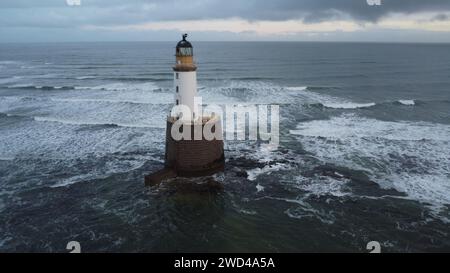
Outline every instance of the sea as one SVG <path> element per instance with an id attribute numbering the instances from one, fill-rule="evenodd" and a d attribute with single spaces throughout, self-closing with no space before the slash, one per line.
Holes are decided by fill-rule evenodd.
<path id="1" fill-rule="evenodd" d="M 382 252 L 450 252 L 450 44 L 268 42 L 192 42 L 197 65 L 198 93 L 204 104 L 237 105 L 279 105 L 279 145 L 275 148 L 260 140 L 225 140 L 226 170 L 211 177 L 174 179 L 152 187 L 144 186 L 144 176 L 162 168 L 164 164 L 166 118 L 174 103 L 173 73 L 175 42 L 44 43 L 0 44 L 0 252 L 70 252 L 66 248 L 69 241 L 80 242 L 82 252 L 362 252 L 368 252 L 367 243 L 378 242 Z M 203 187 L 211 181 L 219 182 L 223 189 Z"/>

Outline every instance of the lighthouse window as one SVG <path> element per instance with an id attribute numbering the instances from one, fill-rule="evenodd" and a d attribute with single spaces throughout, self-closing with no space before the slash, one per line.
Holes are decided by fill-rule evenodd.
<path id="1" fill-rule="evenodd" d="M 176 87 L 176 91 L 178 94 L 179 90 L 179 87 L 177 85 Z"/>
<path id="2" fill-rule="evenodd" d="M 194 55 L 192 53 L 192 48 L 179 48 L 179 52 L 178 50 L 179 55 L 184 56 L 190 56 Z"/>
<path id="3" fill-rule="evenodd" d="M 176 73 L 176 79 L 179 79 L 179 73 Z"/>
<path id="4" fill-rule="evenodd" d="M 179 100 L 177 98 L 176 103 L 176 105 L 179 105 Z"/>

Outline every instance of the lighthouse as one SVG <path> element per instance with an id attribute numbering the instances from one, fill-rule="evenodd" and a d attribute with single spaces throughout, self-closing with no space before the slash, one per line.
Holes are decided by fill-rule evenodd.
<path id="1" fill-rule="evenodd" d="M 145 177 L 145 185 L 154 185 L 158 184 L 164 180 L 177 177 L 189 177 L 208 176 L 224 170 L 225 161 L 224 152 L 224 145 L 222 135 L 222 126 L 221 117 L 215 114 L 205 115 L 200 111 L 199 99 L 197 92 L 197 76 L 196 78 L 197 66 L 194 60 L 193 45 L 186 39 L 188 34 L 182 34 L 182 40 L 177 43 L 175 51 L 175 63 L 173 66 L 174 88 L 174 104 L 172 109 L 168 115 L 166 124 L 165 161 L 163 169 Z"/>
<path id="2" fill-rule="evenodd" d="M 188 115 L 180 115 L 180 112 L 174 111 L 171 116 L 175 118 L 180 118 L 184 121 L 194 121 L 199 118 L 198 111 L 198 105 L 196 105 L 195 99 L 197 96 L 197 85 L 196 72 L 197 68 L 194 62 L 193 55 L 193 48 L 191 43 L 186 40 L 187 34 L 183 34 L 181 42 L 180 40 L 176 47 L 176 63 L 173 67 L 174 75 L 175 103 L 175 105 L 181 105 L 186 107 L 189 111 Z"/>

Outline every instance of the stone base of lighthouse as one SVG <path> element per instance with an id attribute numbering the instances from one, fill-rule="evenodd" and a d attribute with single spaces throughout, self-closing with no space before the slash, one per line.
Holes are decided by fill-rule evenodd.
<path id="1" fill-rule="evenodd" d="M 164 169 L 145 177 L 145 185 L 154 185 L 158 184 L 164 180 L 177 177 L 192 177 L 207 176 L 224 170 L 225 161 L 224 154 L 224 145 L 223 140 L 219 139 L 207 140 L 201 132 L 208 126 L 212 127 L 213 131 L 218 130 L 217 135 L 222 135 L 221 121 L 218 117 L 213 120 L 209 118 L 202 121 L 191 124 L 184 124 L 185 128 L 190 129 L 191 135 L 190 139 L 175 140 L 172 136 L 171 132 L 174 125 L 175 119 L 169 117 L 167 121 L 166 135 L 165 167 Z M 196 133 L 202 137 L 195 138 Z"/>

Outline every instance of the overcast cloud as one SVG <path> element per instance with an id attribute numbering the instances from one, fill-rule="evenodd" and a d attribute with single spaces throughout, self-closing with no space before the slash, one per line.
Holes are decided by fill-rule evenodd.
<path id="1" fill-rule="evenodd" d="M 177 35 L 181 31 L 190 31 L 200 40 L 228 40 L 373 40 L 388 41 L 398 39 L 399 32 L 405 41 L 433 41 L 450 42 L 450 0 L 381 0 L 382 6 L 369 6 L 366 0 L 231 0 L 224 1 L 214 0 L 131 0 L 126 1 L 112 0 L 81 0 L 81 6 L 68 6 L 65 0 L 0 0 L 0 42 L 22 41 L 120 40 L 158 40 L 171 39 L 171 35 Z M 143 33 L 149 34 L 144 39 Z"/>

